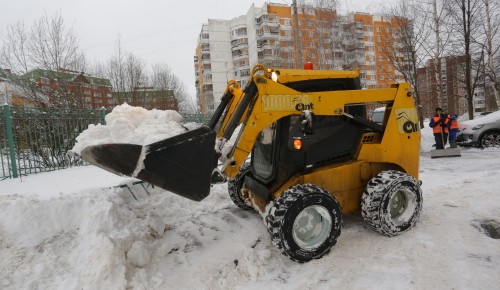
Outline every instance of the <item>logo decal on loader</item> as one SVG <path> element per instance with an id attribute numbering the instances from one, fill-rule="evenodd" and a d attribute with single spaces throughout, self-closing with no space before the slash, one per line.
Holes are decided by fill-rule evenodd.
<path id="1" fill-rule="evenodd" d="M 275 111 L 278 112 L 288 111 L 292 111 L 313 110 L 313 97 L 308 95 L 262 95 L 262 112 L 271 112 Z"/>
<path id="2" fill-rule="evenodd" d="M 420 130 L 418 117 L 417 112 L 415 108 L 401 108 L 395 110 L 399 134 L 408 134 L 412 133 L 417 132 Z"/>

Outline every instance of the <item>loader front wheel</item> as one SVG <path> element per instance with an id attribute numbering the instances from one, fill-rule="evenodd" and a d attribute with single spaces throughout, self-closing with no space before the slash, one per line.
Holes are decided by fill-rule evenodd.
<path id="1" fill-rule="evenodd" d="M 336 241 L 341 232 L 342 218 L 341 210 L 339 205 L 335 198 L 327 191 L 318 186 L 310 184 L 301 184 L 292 187 L 284 191 L 278 199 L 276 199 L 266 218 L 267 227 L 272 239 L 273 244 L 284 254 L 292 260 L 299 262 L 305 262 L 315 259 L 320 258 L 325 254 L 329 252 L 330 248 L 336 244 Z"/>
<path id="2" fill-rule="evenodd" d="M 364 221 L 374 230 L 388 236 L 394 236 L 409 230 L 416 222 L 420 215 L 423 201 L 422 192 L 418 183 L 413 177 L 403 172 L 394 170 L 381 172 L 372 178 L 368 183 L 362 195 L 361 202 L 361 211 Z"/>
<path id="3" fill-rule="evenodd" d="M 234 179 L 228 181 L 228 189 L 229 195 L 234 204 L 240 208 L 244 210 L 248 210 L 252 208 L 249 203 L 248 198 L 245 194 L 245 187 L 244 182 L 245 176 L 251 174 L 251 170 L 250 163 L 246 163 L 242 165 L 238 174 Z"/>

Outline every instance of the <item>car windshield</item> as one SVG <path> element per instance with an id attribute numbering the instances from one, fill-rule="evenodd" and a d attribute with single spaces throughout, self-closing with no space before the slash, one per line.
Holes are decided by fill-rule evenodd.
<path id="1" fill-rule="evenodd" d="M 376 123 L 382 123 L 383 121 L 385 111 L 375 111 L 372 116 L 372 121 Z"/>

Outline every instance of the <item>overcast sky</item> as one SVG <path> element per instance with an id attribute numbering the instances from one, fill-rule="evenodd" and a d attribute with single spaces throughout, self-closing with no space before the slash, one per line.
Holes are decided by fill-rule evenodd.
<path id="1" fill-rule="evenodd" d="M 181 80 L 186 84 L 190 92 L 194 95 L 194 68 L 193 59 L 198 35 L 201 29 L 201 25 L 209 19 L 230 19 L 245 14 L 253 3 L 258 7 L 269 1 L 261 0 L 188 0 L 170 1 L 160 0 L 99 0 L 74 1 L 68 0 L 17 0 L 15 1 L 4 1 L 0 6 L 0 32 L 5 34 L 5 27 L 12 22 L 24 21 L 28 26 L 45 12 L 50 16 L 60 12 L 66 24 L 74 29 L 79 37 L 81 47 L 90 62 L 96 60 L 107 61 L 111 56 L 117 40 L 120 36 L 124 48 L 142 58 L 150 65 L 157 62 L 167 63 Z M 369 12 L 373 13 L 379 11 L 382 3 L 395 2 L 396 0 L 343 0 L 342 9 L 352 11 Z M 291 3 L 292 0 L 275 0 L 271 3 Z"/>

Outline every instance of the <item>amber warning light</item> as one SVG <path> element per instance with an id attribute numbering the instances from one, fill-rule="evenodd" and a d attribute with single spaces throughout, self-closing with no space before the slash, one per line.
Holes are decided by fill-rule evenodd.
<path id="1" fill-rule="evenodd" d="M 295 139 L 293 142 L 294 147 L 296 150 L 300 150 L 302 147 L 302 140 L 300 139 Z"/>

